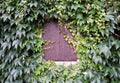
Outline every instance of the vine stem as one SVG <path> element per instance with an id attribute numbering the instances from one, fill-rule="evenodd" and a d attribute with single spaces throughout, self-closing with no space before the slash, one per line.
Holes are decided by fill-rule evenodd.
<path id="1" fill-rule="evenodd" d="M 113 33 L 114 35 L 120 38 L 120 35 L 119 35 L 115 33 Z"/>

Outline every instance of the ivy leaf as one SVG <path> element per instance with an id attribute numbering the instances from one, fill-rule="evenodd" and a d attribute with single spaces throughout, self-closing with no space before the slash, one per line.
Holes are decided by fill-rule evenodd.
<path id="1" fill-rule="evenodd" d="M 90 82 L 93 83 L 101 83 L 101 81 L 100 77 L 96 77 L 98 76 L 94 77 L 94 79 Z"/>
<path id="2" fill-rule="evenodd" d="M 116 67 L 112 67 L 112 69 L 111 73 L 116 77 L 118 76 L 118 74 L 115 68 Z"/>
<path id="3" fill-rule="evenodd" d="M 27 20 L 32 22 L 34 18 L 32 17 L 28 17 Z"/>
<path id="4" fill-rule="evenodd" d="M 120 58 L 120 51 L 118 51 L 117 54 Z"/>
<path id="5" fill-rule="evenodd" d="M 7 33 L 9 34 L 5 34 L 5 39 L 8 41 L 6 42 L 10 42 L 11 36 L 11 34 Z"/>
<path id="6" fill-rule="evenodd" d="M 100 52 L 100 54 L 103 53 L 107 59 L 108 59 L 111 54 L 110 49 L 105 45 L 101 45 L 99 46 Z"/>
<path id="7" fill-rule="evenodd" d="M 10 62 L 14 59 L 16 52 L 17 51 L 13 51 L 11 50 L 8 54 L 7 58 L 9 59 L 9 63 Z"/>
<path id="8" fill-rule="evenodd" d="M 38 3 L 36 2 L 32 3 L 27 4 L 30 6 L 31 9 L 34 5 L 34 7 L 37 7 Z"/>
<path id="9" fill-rule="evenodd" d="M 13 69 L 11 72 L 12 77 L 13 75 L 13 77 L 15 81 L 18 76 L 18 70 L 17 69 Z"/>
<path id="10" fill-rule="evenodd" d="M 36 75 L 39 75 L 40 73 L 40 71 L 41 67 L 37 67 L 39 68 L 36 68 L 34 72 L 35 72 Z"/>
<path id="11" fill-rule="evenodd" d="M 16 58 L 14 61 L 15 66 L 22 66 L 22 63 L 21 63 L 19 58 Z"/>
<path id="12" fill-rule="evenodd" d="M 3 49 L 4 50 L 8 47 L 10 50 L 11 44 L 9 42 L 5 42 L 1 44 L 3 45 L 1 46 Z"/>
<path id="13" fill-rule="evenodd" d="M 5 68 L 6 64 L 7 63 L 4 63 L 0 64 L 0 70 Z"/>
<path id="14" fill-rule="evenodd" d="M 82 82 L 80 77 L 76 78 L 78 79 L 75 79 L 74 83 L 84 83 Z"/>
<path id="15" fill-rule="evenodd" d="M 12 44 L 12 46 L 15 46 L 15 48 L 18 48 L 18 46 L 22 46 L 22 44 L 21 40 L 17 40 L 19 39 L 15 40 L 14 40 Z"/>
<path id="16" fill-rule="evenodd" d="M 94 61 L 96 65 L 98 62 L 102 63 L 102 58 L 99 56 L 93 55 L 93 58 L 92 58 Z"/>
<path id="17" fill-rule="evenodd" d="M 29 39 L 30 37 L 32 40 L 35 34 L 30 32 L 30 33 L 27 34 L 27 38 Z"/>
<path id="18" fill-rule="evenodd" d="M 77 19 L 81 20 L 82 18 L 83 20 L 83 15 L 82 14 L 78 14 L 77 17 Z"/>
<path id="19" fill-rule="evenodd" d="M 114 29 L 110 27 L 108 30 L 112 32 L 113 33 L 114 33 Z"/>
<path id="20" fill-rule="evenodd" d="M 67 83 L 73 83 L 73 79 L 70 79 L 65 82 Z"/>
<path id="21" fill-rule="evenodd" d="M 111 19 L 112 20 L 114 20 L 114 16 L 109 14 L 108 13 L 105 17 L 105 20 L 108 21 Z"/>
<path id="22" fill-rule="evenodd" d="M 119 48 L 120 48 L 120 41 L 118 40 L 115 41 L 114 39 L 113 43 L 115 44 L 116 50 Z"/>
<path id="23" fill-rule="evenodd" d="M 16 8 L 9 6 L 5 9 L 8 11 L 9 11 L 9 12 L 14 10 Z"/>
<path id="24" fill-rule="evenodd" d="M 20 24 L 20 19 L 16 18 L 17 19 L 13 19 L 11 22 L 11 27 L 14 23 L 16 25 Z"/>
<path id="25" fill-rule="evenodd" d="M 25 36 L 25 31 L 24 30 L 22 31 L 18 30 L 16 33 L 16 37 L 17 36 L 20 38 L 23 36 L 21 35 Z"/>
<path id="26" fill-rule="evenodd" d="M 8 19 L 10 20 L 11 19 L 9 15 L 5 14 L 3 14 L 1 18 L 2 18 L 4 22 Z"/>
<path id="27" fill-rule="evenodd" d="M 2 50 L 0 50 L 0 58 L 2 58 L 4 54 L 4 51 Z"/>
<path id="28" fill-rule="evenodd" d="M 60 77 L 59 78 L 57 81 L 57 83 L 64 83 L 64 78 Z"/>
<path id="29" fill-rule="evenodd" d="M 72 9 L 76 10 L 80 7 L 79 3 L 78 5 L 72 5 L 71 8 Z"/>

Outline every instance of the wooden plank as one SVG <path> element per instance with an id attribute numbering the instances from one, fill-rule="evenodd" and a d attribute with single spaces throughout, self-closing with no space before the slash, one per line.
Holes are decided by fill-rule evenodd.
<path id="1" fill-rule="evenodd" d="M 73 48 L 71 48 L 69 44 L 65 40 L 62 33 L 63 32 L 67 33 L 69 36 L 71 34 L 68 34 L 70 32 L 65 32 L 65 30 L 64 25 L 61 33 L 59 30 L 59 27 L 57 22 L 49 22 L 49 24 L 48 22 L 44 28 L 44 32 L 43 37 L 46 41 L 47 39 L 47 42 L 45 46 L 44 47 L 44 54 L 45 54 L 44 58 L 47 60 L 62 61 L 76 61 L 77 59 L 76 54 L 74 52 Z M 48 42 L 49 41 L 51 42 Z"/>

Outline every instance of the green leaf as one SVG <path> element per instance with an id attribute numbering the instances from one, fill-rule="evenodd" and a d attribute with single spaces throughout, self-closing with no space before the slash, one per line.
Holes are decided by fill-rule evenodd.
<path id="1" fill-rule="evenodd" d="M 16 37 L 17 36 L 20 38 L 24 36 L 25 36 L 25 31 L 24 30 L 22 31 L 18 30 L 16 33 Z"/>
<path id="2" fill-rule="evenodd" d="M 30 37 L 32 40 L 35 34 L 31 32 L 27 34 L 27 38 L 29 39 Z"/>
<path id="3" fill-rule="evenodd" d="M 15 81 L 16 79 L 17 78 L 19 74 L 18 75 L 19 71 L 17 69 L 13 69 L 10 74 L 11 74 L 11 77 L 12 75 Z"/>
<path id="4" fill-rule="evenodd" d="M 3 14 L 1 18 L 2 18 L 4 22 L 8 19 L 10 20 L 11 18 L 9 15 L 5 14 Z"/>
<path id="5" fill-rule="evenodd" d="M 73 79 L 70 79 L 65 82 L 66 83 L 73 83 Z"/>
<path id="6" fill-rule="evenodd" d="M 57 81 L 57 83 L 64 83 L 64 78 L 60 77 L 59 77 Z"/>
<path id="7" fill-rule="evenodd" d="M 19 39 L 15 40 L 14 40 L 12 44 L 12 46 L 15 46 L 15 48 L 18 48 L 19 45 L 21 48 L 22 44 L 21 40 L 17 40 Z"/>
<path id="8" fill-rule="evenodd" d="M 7 42 L 2 43 L 2 46 L 1 46 L 3 49 L 4 51 L 6 48 L 10 49 L 11 45 L 11 43 Z"/>
<path id="9" fill-rule="evenodd" d="M 107 59 L 111 56 L 111 53 L 109 48 L 105 45 L 101 45 L 99 46 L 100 52 L 100 54 L 103 53 Z"/>
<path id="10" fill-rule="evenodd" d="M 32 3 L 27 4 L 30 6 L 31 9 L 34 5 L 34 7 L 37 7 L 38 3 L 36 2 Z"/>
<path id="11" fill-rule="evenodd" d="M 71 8 L 72 9 L 76 10 L 81 6 L 78 4 L 74 5 L 72 5 Z"/>
<path id="12" fill-rule="evenodd" d="M 2 50 L 0 50 L 0 58 L 2 58 L 4 54 L 4 51 Z"/>
<path id="13" fill-rule="evenodd" d="M 74 83 L 84 83 L 82 82 L 80 77 L 76 78 L 78 79 L 75 79 Z"/>
<path id="14" fill-rule="evenodd" d="M 109 14 L 105 16 L 105 20 L 108 21 L 111 19 L 112 20 L 114 20 L 114 16 Z"/>
<path id="15" fill-rule="evenodd" d="M 76 18 L 80 20 L 83 19 L 83 15 L 81 14 L 77 14 L 77 17 Z"/>
<path id="16" fill-rule="evenodd" d="M 118 77 L 118 73 L 115 68 L 116 67 L 112 67 L 112 72 L 111 73 L 116 77 Z"/>

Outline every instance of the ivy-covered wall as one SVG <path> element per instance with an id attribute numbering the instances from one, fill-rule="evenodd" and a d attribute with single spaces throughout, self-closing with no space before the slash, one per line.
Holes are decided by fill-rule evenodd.
<path id="1" fill-rule="evenodd" d="M 120 4 L 119 0 L 1 0 L 0 3 L 0 82 L 3 83 L 119 83 L 120 81 Z M 80 62 L 75 65 L 68 67 L 61 66 L 57 66 L 53 61 L 45 61 L 43 58 L 44 55 L 43 50 L 43 46 L 46 41 L 38 36 L 43 33 L 41 32 L 46 21 L 54 20 L 52 19 L 57 19 L 60 26 L 65 22 L 67 23 L 66 25 L 72 34 L 74 38 L 74 40 L 68 37 L 65 37 L 67 42 L 71 44 L 75 49 Z"/>

